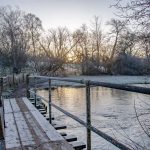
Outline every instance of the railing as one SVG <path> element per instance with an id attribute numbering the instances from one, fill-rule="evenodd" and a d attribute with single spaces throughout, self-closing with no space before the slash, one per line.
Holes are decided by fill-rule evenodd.
<path id="1" fill-rule="evenodd" d="M 51 109 L 52 106 L 61 112 L 70 117 L 79 123 L 86 127 L 87 131 L 87 150 L 91 150 L 91 131 L 92 131 L 106 140 L 112 144 L 120 149 L 125 150 L 130 150 L 130 148 L 123 144 L 118 141 L 107 134 L 103 132 L 91 125 L 91 108 L 90 91 L 90 87 L 93 86 L 100 86 L 105 87 L 122 90 L 140 93 L 146 94 L 150 94 L 150 88 L 139 87 L 135 86 L 119 84 L 114 84 L 101 82 L 86 80 L 78 80 L 63 78 L 52 77 L 38 76 L 27 76 L 27 80 L 26 78 L 27 84 L 27 97 L 28 95 L 28 98 L 30 93 L 34 94 L 35 98 L 35 107 L 36 105 L 36 100 L 37 96 L 47 102 L 47 99 L 39 95 L 37 95 L 36 90 L 37 92 L 36 85 L 37 79 L 47 79 L 49 83 L 49 98 L 48 102 L 49 110 L 49 122 L 51 123 L 52 118 Z M 77 83 L 84 84 L 85 84 L 86 92 L 86 122 L 80 119 L 76 116 L 70 113 L 56 105 L 52 102 L 51 95 L 51 81 L 53 80 L 64 81 Z M 34 79 L 34 91 L 29 89 L 29 78 Z"/>
<path id="2" fill-rule="evenodd" d="M 4 77 L 0 77 L 0 102 L 1 104 L 2 97 L 2 93 L 8 88 L 13 87 L 17 85 L 22 82 L 25 82 L 26 80 L 26 74 L 22 73 L 21 74 L 15 75 L 8 75 Z"/>

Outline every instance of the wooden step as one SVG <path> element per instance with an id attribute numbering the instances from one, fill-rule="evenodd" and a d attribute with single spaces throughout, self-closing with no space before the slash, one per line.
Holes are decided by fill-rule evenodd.
<path id="1" fill-rule="evenodd" d="M 69 142 L 73 147 L 75 150 L 81 150 L 87 147 L 86 146 L 83 142 L 74 141 L 76 142 Z"/>
<path id="2" fill-rule="evenodd" d="M 73 135 L 66 135 L 68 136 L 64 136 L 64 137 L 67 142 L 70 142 L 77 141 L 77 137 Z"/>
<path id="3" fill-rule="evenodd" d="M 47 119 L 45 120 L 49 120 L 49 116 L 43 116 Z M 54 117 L 50 118 L 53 120 L 54 120 Z"/>
<path id="4" fill-rule="evenodd" d="M 34 98 L 29 98 L 30 101 L 34 101 Z"/>
<path id="5" fill-rule="evenodd" d="M 46 109 L 40 104 L 38 108 L 37 106 L 37 109 Z"/>
<path id="6" fill-rule="evenodd" d="M 57 130 L 66 129 L 68 127 L 66 125 L 62 125 L 54 124 L 53 127 Z"/>
<path id="7" fill-rule="evenodd" d="M 36 98 L 31 98 L 33 97 L 29 98 L 30 101 L 34 101 L 35 99 Z M 36 99 L 37 101 L 41 100 L 41 99 L 37 97 Z"/>
<path id="8" fill-rule="evenodd" d="M 38 109 L 42 108 L 41 107 L 41 105 L 37 104 L 36 107 Z M 30 102 L 34 105 L 35 105 L 35 102 Z"/>
<path id="9" fill-rule="evenodd" d="M 39 109 L 43 109 L 42 105 L 38 105 L 40 104 L 36 105 L 36 108 Z"/>
<path id="10" fill-rule="evenodd" d="M 67 136 L 67 133 L 63 132 L 60 132 L 61 136 Z"/>
<path id="11" fill-rule="evenodd" d="M 41 114 L 46 114 L 46 113 L 45 109 L 44 111 L 40 111 Z"/>
<path id="12" fill-rule="evenodd" d="M 39 108 L 43 106 L 37 102 L 36 105 L 37 108 Z M 35 105 L 35 101 L 31 101 L 32 104 Z"/>
<path id="13" fill-rule="evenodd" d="M 39 111 L 47 111 L 43 108 L 38 108 Z"/>
<path id="14" fill-rule="evenodd" d="M 33 101 L 30 102 L 34 105 L 36 103 Z"/>
<path id="15" fill-rule="evenodd" d="M 39 97 L 37 97 L 37 100 L 40 101 L 42 99 Z"/>

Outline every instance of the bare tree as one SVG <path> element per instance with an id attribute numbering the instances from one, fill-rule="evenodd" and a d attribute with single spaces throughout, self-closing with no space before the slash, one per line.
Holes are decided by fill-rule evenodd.
<path id="1" fill-rule="evenodd" d="M 17 73 L 25 64 L 26 60 L 26 43 L 24 39 L 24 35 L 23 28 L 22 23 L 23 25 L 22 11 L 21 11 L 18 9 L 14 9 L 14 10 L 9 6 L 5 7 L 1 7 L 0 10 L 0 22 L 1 20 L 0 26 L 0 30 L 1 34 L 0 39 L 0 44 L 1 50 L 10 60 L 9 65 L 13 67 L 13 72 Z M 6 59 L 5 57 L 4 59 Z"/>
<path id="2" fill-rule="evenodd" d="M 113 44 L 112 43 L 112 48 L 110 54 L 108 62 L 108 72 L 111 73 L 111 68 L 112 62 L 117 50 L 117 45 L 119 41 L 120 36 L 124 30 L 125 30 L 126 26 L 124 21 L 122 21 L 115 19 L 110 19 L 112 20 L 107 23 L 107 24 L 111 26 L 111 30 L 109 34 L 110 38 L 110 40 Z"/>
<path id="3" fill-rule="evenodd" d="M 99 18 L 97 15 L 96 17 L 95 15 L 94 20 L 92 23 L 92 38 L 93 42 L 91 43 L 93 43 L 93 47 L 92 47 L 96 52 L 97 59 L 98 63 L 99 66 L 100 62 L 100 58 L 101 52 L 100 53 L 101 49 L 102 41 L 102 37 L 101 22 L 100 23 Z"/>
<path id="4" fill-rule="evenodd" d="M 74 40 L 75 42 L 78 41 L 77 44 L 78 48 L 77 46 L 74 52 L 75 53 L 78 55 L 78 61 L 80 61 L 81 65 L 81 69 L 83 74 L 88 74 L 89 70 L 88 72 L 89 68 L 89 59 L 91 54 L 91 50 L 90 45 L 91 45 L 90 34 L 88 30 L 88 28 L 86 24 L 83 24 L 80 29 L 77 30 L 74 34 Z"/>
<path id="5" fill-rule="evenodd" d="M 110 56 L 110 60 L 111 62 L 113 58 L 117 49 L 116 50 L 117 46 L 118 43 L 119 39 L 119 38 L 122 33 L 123 30 L 124 32 L 125 26 L 125 22 L 123 21 L 118 20 L 114 19 L 112 19 L 109 23 L 108 21 L 108 25 L 112 26 L 111 27 L 111 30 L 109 34 L 110 36 L 111 34 L 111 38 L 115 39 L 113 40 L 114 42 L 113 43 L 112 50 Z"/>
<path id="6" fill-rule="evenodd" d="M 115 6 L 119 12 L 120 13 L 118 13 L 120 17 L 125 18 L 128 20 L 132 20 L 137 21 L 134 23 L 139 23 L 137 24 L 147 29 L 149 29 L 150 25 L 150 0 L 131 0 L 125 4 L 123 0 L 117 0 L 116 4 L 112 5 Z"/>
<path id="7" fill-rule="evenodd" d="M 114 6 L 118 11 L 117 16 L 118 16 L 124 19 L 131 24 L 129 25 L 133 27 L 134 27 L 133 30 L 136 26 L 136 36 L 138 37 L 139 41 L 138 40 L 139 53 L 144 59 L 144 56 L 146 60 L 145 63 L 145 67 L 142 69 L 148 69 L 147 72 L 148 74 L 149 66 L 149 53 L 150 49 L 149 42 L 150 37 L 149 39 L 150 32 L 149 34 L 150 22 L 150 0 L 131 0 L 127 2 L 125 2 L 122 0 L 117 0 L 115 4 L 111 6 Z M 145 57 L 143 54 L 142 49 L 144 49 L 145 53 Z"/>
<path id="8" fill-rule="evenodd" d="M 43 30 L 42 26 L 42 22 L 41 21 L 38 17 L 33 14 L 29 13 L 30 14 L 26 14 L 24 17 L 24 21 L 25 31 L 26 34 L 29 47 L 29 51 L 27 52 L 29 52 L 31 57 L 32 57 L 32 60 L 30 60 L 34 63 L 33 65 L 36 72 L 37 70 L 37 66 L 38 60 L 37 56 L 39 52 L 39 41 L 41 34 L 42 30 Z"/>
<path id="9" fill-rule="evenodd" d="M 48 63 L 47 67 L 45 66 L 47 69 L 48 70 L 44 73 L 47 74 L 48 72 L 51 74 L 53 74 L 59 71 L 61 71 L 61 73 L 64 69 L 64 64 L 67 63 L 68 59 L 68 55 L 71 54 L 71 53 L 76 45 L 80 39 L 79 39 L 75 42 L 73 42 L 73 38 L 68 29 L 66 28 L 58 28 L 56 29 L 50 29 L 48 33 L 49 34 L 46 34 L 44 38 L 39 41 L 40 46 L 40 50 L 42 51 L 44 55 L 47 59 L 46 59 Z M 44 69 L 44 66 L 43 67 Z"/>

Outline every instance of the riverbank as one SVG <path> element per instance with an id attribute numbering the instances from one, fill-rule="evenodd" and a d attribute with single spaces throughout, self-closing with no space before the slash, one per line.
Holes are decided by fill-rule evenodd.
<path id="1" fill-rule="evenodd" d="M 64 77 L 64 79 L 72 79 L 83 80 L 87 80 L 103 82 L 107 83 L 124 84 L 150 84 L 150 76 L 70 76 L 68 77 Z M 52 82 L 52 86 L 57 88 L 58 86 L 65 87 L 84 87 L 85 85 L 77 83 L 61 81 L 55 81 L 57 80 L 53 81 Z M 49 86 L 47 81 L 43 81 L 42 83 L 38 84 L 38 87 L 44 88 L 48 88 L 48 86 Z"/>

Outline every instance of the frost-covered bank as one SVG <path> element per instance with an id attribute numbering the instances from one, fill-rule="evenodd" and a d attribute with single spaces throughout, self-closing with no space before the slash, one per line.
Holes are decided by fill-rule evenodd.
<path id="1" fill-rule="evenodd" d="M 64 78 L 75 79 L 80 79 L 89 80 L 103 82 L 109 83 L 124 84 L 150 84 L 150 76 L 69 76 L 71 77 L 66 77 Z M 52 85 L 55 86 L 61 86 L 68 87 L 66 86 L 73 87 L 83 87 L 84 85 L 76 83 L 71 82 L 57 81 L 52 81 Z M 48 87 L 48 82 L 46 81 L 47 82 L 40 83 L 39 86 L 40 88 L 40 86 L 44 87 Z"/>

